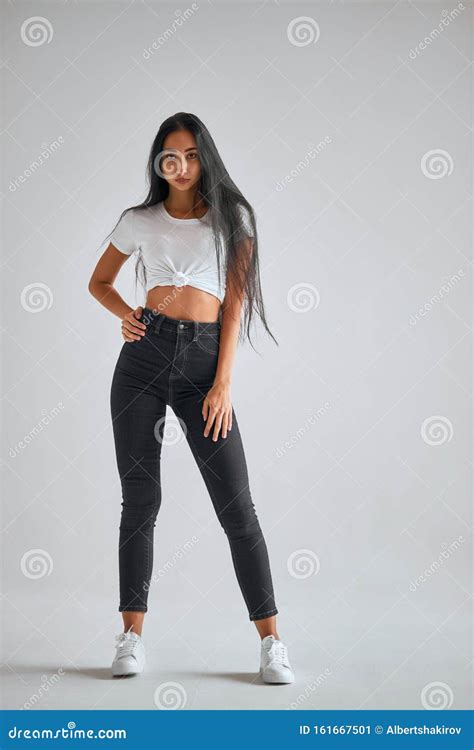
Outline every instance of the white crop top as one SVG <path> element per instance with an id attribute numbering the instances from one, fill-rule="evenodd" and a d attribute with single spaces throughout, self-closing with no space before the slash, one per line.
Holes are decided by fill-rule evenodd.
<path id="1" fill-rule="evenodd" d="M 215 244 L 209 220 L 210 208 L 202 218 L 180 219 L 171 216 L 166 209 L 163 201 L 149 208 L 129 210 L 120 220 L 112 234 L 110 242 L 121 252 L 129 256 L 140 248 L 146 271 L 146 291 L 158 286 L 172 286 L 181 287 L 187 284 L 216 296 L 222 303 L 226 290 L 224 262 L 220 263 L 221 284 L 219 285 Z M 246 210 L 241 207 L 240 211 L 247 235 L 252 237 L 252 231 Z"/>

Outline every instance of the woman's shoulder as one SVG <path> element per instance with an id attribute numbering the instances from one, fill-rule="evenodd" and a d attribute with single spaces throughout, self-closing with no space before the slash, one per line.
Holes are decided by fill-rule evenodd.
<path id="1" fill-rule="evenodd" d="M 153 223 L 160 220 L 162 203 L 161 202 L 150 206 L 135 206 L 125 210 L 127 211 L 123 217 L 130 227 L 134 226 L 136 230 L 148 223 Z"/>

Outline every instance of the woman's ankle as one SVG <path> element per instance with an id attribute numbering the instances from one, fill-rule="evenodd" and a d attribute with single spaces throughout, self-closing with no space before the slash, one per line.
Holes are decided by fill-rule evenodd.
<path id="1" fill-rule="evenodd" d="M 141 637 L 143 627 L 144 617 L 145 612 L 124 611 L 122 614 L 123 620 L 124 632 L 132 632 Z"/>

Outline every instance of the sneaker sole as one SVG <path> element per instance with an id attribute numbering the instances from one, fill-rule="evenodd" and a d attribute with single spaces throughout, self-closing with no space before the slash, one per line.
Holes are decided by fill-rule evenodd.
<path id="1" fill-rule="evenodd" d="M 131 671 L 126 669 L 122 669 L 119 667 L 114 667 L 112 670 L 112 676 L 115 677 L 133 676 L 139 674 L 141 674 L 144 670 L 144 666 L 142 669 L 138 669 L 134 671 Z"/>
<path id="2" fill-rule="evenodd" d="M 294 682 L 294 674 L 291 678 L 287 679 L 273 679 L 275 678 L 265 679 L 263 676 L 263 670 L 264 669 L 260 668 L 259 672 L 262 679 L 265 683 L 270 684 L 290 684 Z"/>

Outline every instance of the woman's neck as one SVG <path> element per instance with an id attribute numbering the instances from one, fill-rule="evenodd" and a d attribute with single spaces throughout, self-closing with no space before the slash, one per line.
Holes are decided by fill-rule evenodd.
<path id="1" fill-rule="evenodd" d="M 177 218 L 191 218 L 196 217 L 198 218 L 207 212 L 207 206 L 202 197 L 199 200 L 197 189 L 190 191 L 183 192 L 174 190 L 170 188 L 169 196 L 164 201 L 165 207 L 171 215 L 178 214 Z"/>

